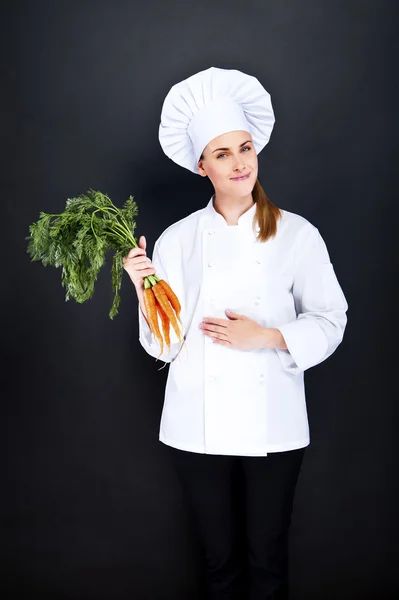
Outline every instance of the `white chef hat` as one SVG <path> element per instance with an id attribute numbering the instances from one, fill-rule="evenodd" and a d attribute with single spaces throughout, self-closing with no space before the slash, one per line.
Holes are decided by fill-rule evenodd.
<path id="1" fill-rule="evenodd" d="M 206 145 L 215 137 L 231 131 L 242 130 L 250 132 L 257 155 L 269 141 L 275 120 L 270 95 L 255 77 L 233 69 L 225 69 L 209 67 L 172 86 L 163 103 L 159 131 L 159 140 L 164 153 L 176 163 L 198 174 L 198 161 Z"/>

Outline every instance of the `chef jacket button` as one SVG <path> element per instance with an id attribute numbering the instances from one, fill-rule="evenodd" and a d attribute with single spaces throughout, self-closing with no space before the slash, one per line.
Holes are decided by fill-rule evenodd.
<path id="1" fill-rule="evenodd" d="M 261 264 L 261 262 L 259 258 L 257 258 L 256 261 L 257 264 Z"/>
<path id="2" fill-rule="evenodd" d="M 213 267 L 214 265 L 214 263 L 213 262 L 209 262 L 208 265 L 209 267 Z"/>
<path id="3" fill-rule="evenodd" d="M 212 230 L 207 232 L 209 233 L 207 234 L 211 235 L 215 233 L 215 232 L 216 231 Z"/>
<path id="4" fill-rule="evenodd" d="M 263 383 L 264 379 L 264 375 L 262 373 L 259 377 L 260 383 Z"/>
<path id="5" fill-rule="evenodd" d="M 256 297 L 254 303 L 255 301 L 255 305 L 259 305 L 261 301 L 261 298 L 260 297 Z"/>
<path id="6" fill-rule="evenodd" d="M 214 379 L 215 381 L 215 376 L 212 374 L 210 374 L 209 377 L 209 379 L 213 381 Z"/>

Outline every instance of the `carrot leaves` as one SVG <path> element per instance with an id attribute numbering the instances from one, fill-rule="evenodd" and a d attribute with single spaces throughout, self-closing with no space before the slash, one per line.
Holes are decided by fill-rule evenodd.
<path id="1" fill-rule="evenodd" d="M 120 209 L 115 206 L 107 195 L 90 189 L 86 194 L 67 199 L 64 212 L 57 214 L 40 212 L 38 221 L 30 225 L 27 251 L 33 261 L 41 261 L 44 266 L 53 266 L 62 269 L 61 282 L 66 291 L 65 301 L 72 298 L 81 304 L 93 296 L 96 281 L 100 270 L 105 263 L 107 252 L 114 250 L 111 271 L 114 296 L 109 316 L 112 320 L 117 315 L 120 301 L 120 291 L 123 275 L 123 259 L 132 247 L 138 247 L 134 234 L 136 225 L 135 218 L 138 213 L 138 206 L 131 195 Z"/>

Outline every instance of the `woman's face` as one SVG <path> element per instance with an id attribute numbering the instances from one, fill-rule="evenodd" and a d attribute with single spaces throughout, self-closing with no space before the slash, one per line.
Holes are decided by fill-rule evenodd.
<path id="1" fill-rule="evenodd" d="M 248 196 L 253 190 L 258 175 L 258 164 L 257 155 L 252 142 L 252 135 L 246 131 L 231 131 L 215 138 L 208 143 L 203 152 L 203 159 L 198 161 L 199 175 L 208 176 L 214 186 L 216 194 L 243 197 Z M 237 177 L 248 175 L 246 179 L 236 180 Z"/>

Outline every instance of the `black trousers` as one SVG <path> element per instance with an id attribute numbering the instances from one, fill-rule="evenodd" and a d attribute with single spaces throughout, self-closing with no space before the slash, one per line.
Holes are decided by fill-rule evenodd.
<path id="1" fill-rule="evenodd" d="M 289 529 L 297 480 L 306 448 L 270 453 L 264 457 L 255 457 L 201 454 L 168 447 L 187 500 L 202 551 L 208 590 L 207 600 L 288 600 L 288 555 Z"/>

